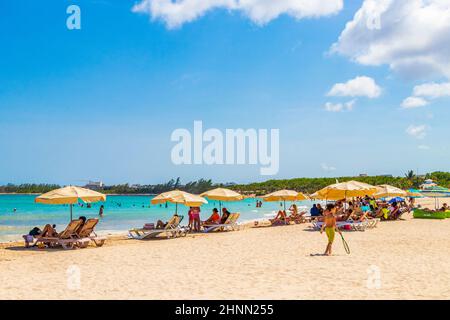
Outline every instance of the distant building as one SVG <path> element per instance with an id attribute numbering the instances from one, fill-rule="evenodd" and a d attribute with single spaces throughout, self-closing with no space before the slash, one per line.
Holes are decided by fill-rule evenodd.
<path id="1" fill-rule="evenodd" d="M 368 177 L 368 174 L 364 173 L 363 173 L 358 176 L 360 177 Z"/>
<path id="2" fill-rule="evenodd" d="M 86 188 L 94 190 L 98 190 L 103 188 L 104 186 L 103 182 L 101 181 L 90 181 L 85 185 L 85 189 Z"/>

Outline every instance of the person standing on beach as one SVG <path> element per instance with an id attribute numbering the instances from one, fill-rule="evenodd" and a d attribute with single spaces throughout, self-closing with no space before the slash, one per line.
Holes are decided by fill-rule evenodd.
<path id="1" fill-rule="evenodd" d="M 197 232 L 201 231 L 200 230 L 201 221 L 200 220 L 200 208 L 198 207 L 193 207 L 192 210 L 192 214 L 194 225 L 194 230 Z"/>
<path id="2" fill-rule="evenodd" d="M 324 222 L 320 231 L 321 235 L 325 229 L 325 231 L 328 239 L 328 243 L 324 255 L 330 256 L 332 253 L 332 247 L 334 240 L 336 230 L 339 234 L 340 232 L 341 231 L 337 228 L 336 221 L 335 213 L 336 209 L 334 205 L 328 203 L 327 208 L 324 212 Z"/>
<path id="3" fill-rule="evenodd" d="M 99 211 L 99 216 L 102 217 L 103 217 L 104 209 L 104 205 L 101 205 Z"/>
<path id="4" fill-rule="evenodd" d="M 191 232 L 194 226 L 194 222 L 193 207 L 189 207 L 188 215 L 189 219 L 188 227 Z"/>

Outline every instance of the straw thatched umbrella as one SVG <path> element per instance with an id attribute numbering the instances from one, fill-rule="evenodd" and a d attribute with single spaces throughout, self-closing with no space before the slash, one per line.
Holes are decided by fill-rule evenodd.
<path id="1" fill-rule="evenodd" d="M 405 197 L 408 196 L 408 192 L 393 186 L 384 184 L 386 185 L 380 185 L 376 186 L 377 190 L 377 191 L 373 196 L 378 199 L 381 198 L 401 197 Z"/>
<path id="2" fill-rule="evenodd" d="M 151 200 L 151 204 L 158 204 L 170 202 L 176 204 L 176 212 L 177 214 L 178 204 L 182 204 L 187 206 L 197 207 L 208 203 L 206 199 L 198 195 L 191 194 L 183 191 L 178 190 L 175 190 L 163 193 L 162 193 L 157 196 Z"/>
<path id="3" fill-rule="evenodd" d="M 35 203 L 52 204 L 70 204 L 70 218 L 72 221 L 73 204 L 77 204 L 80 199 L 85 202 L 91 202 L 106 201 L 106 195 L 89 189 L 73 186 L 67 186 L 67 187 L 56 189 L 41 195 L 35 198 Z"/>
<path id="4" fill-rule="evenodd" d="M 221 211 L 222 201 L 239 201 L 243 199 L 244 197 L 240 194 L 239 193 L 229 189 L 223 188 L 215 188 L 217 189 L 210 190 L 199 195 L 205 197 L 207 197 L 208 199 L 217 200 L 219 201 L 220 212 Z"/>
<path id="5" fill-rule="evenodd" d="M 286 201 L 299 201 L 308 200 L 309 198 L 302 193 L 291 190 L 281 190 L 266 195 L 262 197 L 264 201 L 272 202 L 279 201 L 283 201 L 284 205 L 284 209 L 286 212 Z"/>
<path id="6" fill-rule="evenodd" d="M 352 198 L 357 197 L 370 196 L 374 195 L 377 191 L 376 187 L 369 184 L 364 183 L 356 181 L 349 181 L 347 182 L 337 183 L 328 186 L 314 193 L 311 197 L 322 200 L 338 200 Z"/>

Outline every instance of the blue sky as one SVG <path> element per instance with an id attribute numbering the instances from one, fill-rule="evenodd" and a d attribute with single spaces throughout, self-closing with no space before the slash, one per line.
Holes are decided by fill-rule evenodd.
<path id="1" fill-rule="evenodd" d="M 18 0 L 1 2 L 0 37 L 0 124 L 2 131 L 0 138 L 0 183 L 44 182 L 77 184 L 89 179 L 100 179 L 107 183 L 159 183 L 178 176 L 185 182 L 203 177 L 223 182 L 247 182 L 278 178 L 355 175 L 362 173 L 403 175 L 409 168 L 423 172 L 449 169 L 450 151 L 448 147 L 449 94 L 416 94 L 426 100 L 427 106 L 402 108 L 402 101 L 413 95 L 414 87 L 426 84 L 446 84 L 449 76 L 447 66 L 436 56 L 435 70 L 417 73 L 418 67 L 405 65 L 404 61 L 411 61 L 409 53 L 387 52 L 381 56 L 362 57 L 350 50 L 364 44 L 351 42 L 358 38 L 355 30 L 350 30 L 342 39 L 342 50 L 329 52 L 364 1 L 344 1 L 344 7 L 332 15 L 301 19 L 291 14 L 283 14 L 262 23 L 244 11 L 225 8 L 214 8 L 174 27 L 154 12 L 132 12 L 135 1 L 87 1 L 83 0 L 43 2 Z M 174 144 L 170 139 L 171 132 L 178 128 L 192 129 L 194 120 L 202 120 L 205 128 L 280 128 L 280 171 L 275 177 L 259 176 L 259 165 L 227 166 L 175 166 L 170 160 L 170 151 Z M 372 78 L 381 92 L 375 97 L 346 95 L 334 96 L 327 95 L 334 85 L 362 76 Z M 66 7 L 76 3 L 81 9 L 81 30 L 68 30 Z M 327 111 L 325 104 L 342 105 L 354 100 L 353 110 Z M 398 11 L 422 8 L 393 8 L 386 9 L 386 21 Z M 385 41 L 380 34 L 376 45 Z M 448 44 L 448 37 L 439 43 Z"/>

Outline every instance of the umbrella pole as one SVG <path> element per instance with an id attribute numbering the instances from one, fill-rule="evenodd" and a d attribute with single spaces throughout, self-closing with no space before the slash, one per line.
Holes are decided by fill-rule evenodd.
<path id="1" fill-rule="evenodd" d="M 70 221 L 74 220 L 73 219 L 73 204 L 70 204 Z"/>
<path id="2" fill-rule="evenodd" d="M 179 213 L 178 212 L 177 210 L 178 208 L 178 203 L 176 203 L 176 213 L 175 214 Z"/>

